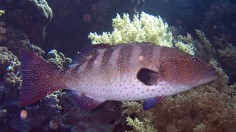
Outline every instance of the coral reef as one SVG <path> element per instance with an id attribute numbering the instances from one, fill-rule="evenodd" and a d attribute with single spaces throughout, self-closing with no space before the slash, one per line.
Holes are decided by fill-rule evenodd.
<path id="1" fill-rule="evenodd" d="M 179 41 L 174 42 L 173 39 L 172 33 L 168 30 L 168 24 L 162 21 L 161 17 L 156 17 L 143 12 L 139 15 L 134 15 L 134 17 L 132 21 L 130 19 L 128 14 L 124 14 L 122 18 L 121 18 L 119 14 L 118 14 L 116 18 L 113 19 L 113 25 L 114 31 L 111 33 L 105 32 L 104 31 L 102 35 L 98 35 L 97 33 L 91 33 L 89 34 L 89 38 L 91 39 L 93 44 L 98 44 L 102 43 L 109 44 L 122 44 L 136 42 L 140 43 L 145 42 L 149 42 L 154 44 L 157 45 L 169 47 L 177 47 L 185 52 L 190 54 L 194 54 L 193 49 L 193 45 L 189 44 L 184 44 L 183 42 Z"/>
<path id="2" fill-rule="evenodd" d="M 0 10 L 0 16 L 1 16 L 6 12 L 4 10 Z"/>
<path id="3" fill-rule="evenodd" d="M 3 82 L 6 86 L 15 87 L 19 86 L 21 82 L 21 81 L 18 74 L 19 74 L 18 72 L 20 67 L 20 63 L 17 57 L 10 51 L 5 47 L 0 47 L 0 77 L 1 77 L 0 81 L 4 81 Z"/>
<path id="4" fill-rule="evenodd" d="M 20 90 L 21 79 L 19 70 L 20 64 L 16 56 L 6 48 L 2 47 L 0 51 L 0 58 L 3 58 L 1 62 L 1 69 L 4 74 L 4 80 L 0 81 L 0 126 L 2 131 L 11 131 L 9 130 L 18 131 L 29 131 L 33 130 L 48 131 L 106 131 L 108 132 L 114 130 L 116 125 L 120 122 L 121 118 L 121 114 L 120 105 L 112 102 L 108 102 L 104 104 L 98 108 L 92 111 L 87 112 L 83 112 L 79 107 L 76 101 L 71 92 L 62 90 L 53 92 L 55 93 L 49 95 L 38 103 L 28 106 L 22 108 L 18 105 L 18 101 Z M 48 61 L 52 64 L 59 69 L 65 69 L 67 65 L 70 61 L 70 59 L 65 57 L 62 53 L 58 53 L 54 50 L 47 54 Z M 11 70 L 7 70 L 9 66 L 12 66 Z"/>
<path id="5" fill-rule="evenodd" d="M 138 105 L 136 101 L 132 106 L 131 104 L 123 103 L 123 107 L 127 108 L 125 114 L 132 115 L 130 114 L 135 114 L 137 117 L 138 122 L 130 119 L 129 118 L 128 123 L 137 128 L 134 129 L 140 129 L 139 122 L 144 122 L 141 124 L 144 124 L 152 126 L 159 131 L 177 132 L 180 131 L 193 131 L 197 132 L 204 131 L 212 132 L 219 131 L 234 131 L 236 128 L 235 122 L 236 122 L 235 112 L 236 112 L 236 97 L 230 97 L 229 94 L 234 91 L 235 85 L 227 86 L 227 75 L 223 73 L 222 69 L 218 69 L 221 75 L 220 79 L 211 83 L 194 89 L 183 93 L 176 96 L 168 97 L 165 99 L 152 110 L 146 112 L 142 111 L 142 106 L 140 102 Z M 131 109 L 134 107 L 135 109 Z"/>
<path id="6" fill-rule="evenodd" d="M 114 32 L 110 33 L 103 33 L 102 35 L 98 35 L 95 33 L 90 34 L 89 38 L 92 39 L 92 43 L 96 44 L 99 43 L 107 43 L 112 44 L 134 42 L 151 42 L 155 44 L 160 44 L 146 38 L 139 39 L 141 38 L 137 36 L 155 36 L 155 39 L 166 40 L 166 33 L 169 39 L 165 41 L 163 46 L 173 47 L 177 47 L 189 53 L 193 53 L 209 62 L 216 67 L 220 75 L 218 80 L 190 91 L 180 94 L 176 96 L 168 97 L 151 111 L 145 112 L 142 110 L 142 106 L 140 102 L 123 102 L 124 109 L 123 114 L 128 115 L 127 119 L 128 125 L 130 125 L 137 131 L 178 131 L 230 131 L 236 129 L 235 121 L 236 122 L 234 113 L 236 112 L 236 106 L 235 108 L 236 99 L 229 96 L 230 93 L 234 92 L 235 85 L 228 86 L 227 83 L 229 78 L 220 67 L 220 63 L 216 61 L 218 52 L 220 52 L 223 56 L 223 51 L 216 50 L 210 41 L 206 37 L 204 33 L 197 29 L 196 32 L 198 39 L 193 39 L 189 33 L 187 36 L 180 36 L 177 38 L 172 38 L 172 34 L 167 30 L 168 26 L 155 26 L 156 28 L 152 27 L 149 29 L 144 27 L 148 25 L 141 25 L 144 13 L 141 13 L 140 21 L 136 15 L 133 21 L 130 20 L 128 15 L 124 14 L 123 19 L 118 15 L 113 21 Z M 153 18 L 150 23 L 155 22 L 161 21 L 163 20 L 151 16 L 147 16 Z M 164 32 L 155 34 L 155 30 L 162 31 Z M 145 20 L 149 20 L 150 18 L 145 17 Z M 232 47 L 232 53 L 235 53 Z M 133 115 L 133 118 L 128 117 Z M 165 27 L 165 30 L 160 30 L 164 28 Z"/>
<path id="7" fill-rule="evenodd" d="M 46 0 L 26 0 L 22 1 L 12 0 L 10 1 L 6 0 L 2 0 L 1 2 L 1 6 L 6 12 L 3 17 L 4 17 L 8 27 L 19 29 L 29 35 L 31 41 L 37 44 L 43 40 L 44 40 L 45 36 L 45 32 L 47 24 L 51 21 L 53 14 L 52 10 L 48 5 Z"/>
<path id="8" fill-rule="evenodd" d="M 202 31 L 198 30 L 196 30 L 197 39 L 193 39 L 191 35 L 189 34 L 186 35 L 188 36 L 180 36 L 177 38 L 185 43 L 189 44 L 189 43 L 194 45 L 194 49 L 195 55 L 206 60 L 207 61 L 209 61 L 213 59 L 217 60 L 220 64 L 221 66 L 230 78 L 229 77 L 229 81 L 231 84 L 236 83 L 236 68 L 235 70 L 236 61 L 235 63 L 236 57 L 236 47 L 232 44 L 228 42 L 229 41 L 223 39 L 223 40 L 217 37 L 214 38 L 214 41 L 210 42 L 210 41 Z"/>
<path id="9" fill-rule="evenodd" d="M 19 70 L 20 63 L 17 57 L 10 51 L 7 51 L 9 50 L 5 47 L 0 47 L 0 70 L 1 68 L 0 73 L 1 75 L 6 73 L 9 72 L 17 72 L 15 71 Z"/>
<path id="10" fill-rule="evenodd" d="M 216 68 L 219 74 L 219 79 L 211 83 L 198 87 L 186 92 L 173 96 L 166 98 L 152 110 L 146 112 L 142 110 L 142 102 L 123 102 L 123 106 L 125 109 L 122 113 L 128 116 L 135 115 L 134 119 L 127 118 L 128 124 L 134 127 L 135 130 L 140 130 L 140 122 L 146 126 L 151 126 L 158 131 L 176 132 L 181 131 L 192 131 L 196 132 L 205 131 L 211 132 L 220 131 L 235 131 L 236 127 L 235 122 L 236 105 L 235 91 L 236 85 L 227 85 L 229 78 L 220 67 L 220 63 L 216 61 L 217 57 L 218 52 L 223 55 L 229 50 L 229 48 L 222 50 L 217 50 L 213 47 L 211 43 L 200 30 L 196 30 L 196 34 L 198 35 L 198 39 L 194 39 L 188 34 L 186 37 L 182 36 L 180 38 L 187 43 L 191 43 L 195 45 L 196 49 L 195 53 L 201 57 L 205 58 L 208 61 Z M 234 47 L 230 47 L 231 51 L 226 55 L 230 56 L 228 62 L 234 63 L 233 57 L 235 53 Z"/>
<path id="11" fill-rule="evenodd" d="M 25 0 L 21 1 L 15 0 L 1 0 L 0 13 L 1 18 L 0 27 L 0 123 L 1 131 L 110 131 L 123 131 L 127 130 L 142 131 L 167 131 L 171 132 L 180 131 L 192 131 L 196 132 L 209 131 L 236 131 L 236 116 L 235 118 L 236 108 L 235 85 L 229 85 L 228 82 L 232 84 L 236 81 L 235 64 L 236 66 L 236 49 L 233 43 L 229 43 L 233 40 L 235 33 L 235 21 L 232 21 L 235 14 L 235 4 L 231 1 L 225 1 L 219 0 L 210 5 L 211 1 L 200 1 L 188 0 L 176 0 L 170 1 L 166 0 L 155 2 L 148 0 L 129 0 L 124 2 L 109 0 L 74 0 L 70 1 L 58 0 Z M 219 79 L 209 84 L 197 87 L 192 90 L 172 97 L 168 97 L 150 111 L 143 111 L 142 106 L 142 101 L 134 102 L 123 102 L 123 111 L 119 102 L 107 102 L 94 110 L 89 112 L 82 112 L 73 96 L 71 92 L 64 90 L 57 91 L 43 99 L 38 103 L 23 108 L 18 106 L 18 100 L 20 92 L 21 81 L 20 64 L 18 60 L 18 49 L 23 47 L 31 50 L 47 59 L 47 61 L 60 70 L 66 69 L 72 60 L 61 53 L 51 49 L 58 49 L 67 55 L 74 55 L 77 49 L 80 49 L 90 44 L 86 37 L 89 32 L 98 32 L 89 35 L 94 43 L 109 43 L 111 44 L 133 42 L 150 42 L 161 45 L 171 47 L 176 47 L 190 54 L 194 54 L 208 61 L 217 68 L 220 75 Z M 173 23 L 178 26 L 182 25 L 184 29 L 194 29 L 200 26 L 202 31 L 196 30 L 197 40 L 190 35 L 176 37 L 167 24 L 164 19 L 143 13 L 139 15 L 135 15 L 133 19 L 129 18 L 132 14 L 139 12 L 138 8 L 150 12 L 157 13 L 167 19 L 169 24 Z M 122 16 L 118 15 L 113 21 L 113 31 L 98 35 L 103 31 L 111 31 L 110 18 L 115 16 L 117 12 L 120 14 L 124 12 L 129 13 Z M 47 50 L 52 50 L 48 53 L 45 53 L 39 46 Z M 211 38 L 212 36 L 217 36 L 212 42 Z M 52 21 L 52 9 L 54 18 Z M 187 31 L 192 34 L 191 30 Z M 205 10 L 209 10 L 204 14 Z"/>
<path id="12" fill-rule="evenodd" d="M 0 45 L 7 47 L 9 50 L 18 56 L 18 52 L 19 48 L 27 48 L 35 52 L 39 55 L 44 55 L 45 53 L 42 49 L 35 45 L 30 42 L 28 35 L 19 30 L 13 28 L 5 27 L 5 23 L 4 22 L 0 22 Z"/>
<path id="13" fill-rule="evenodd" d="M 142 122 L 140 122 L 136 117 L 133 121 L 133 119 L 129 117 L 127 117 L 127 121 L 128 125 L 132 126 L 133 127 L 135 131 L 140 132 L 155 132 L 158 130 L 156 130 L 151 126 Z"/>
<path id="14" fill-rule="evenodd" d="M 110 44 L 127 43 L 136 42 L 142 43 L 143 42 L 148 42 L 161 45 L 162 46 L 172 47 L 172 35 L 168 30 L 168 25 L 165 23 L 163 21 L 160 17 L 155 17 L 142 12 L 140 15 L 140 19 L 138 15 L 135 15 L 133 21 L 131 21 L 128 14 L 124 14 L 122 19 L 118 13 L 117 17 L 113 20 L 113 26 L 114 30 L 112 33 L 108 33 L 104 32 L 101 36 L 96 34 L 97 33 L 92 33 L 88 36 L 92 41 L 93 44 L 97 44 L 101 43 Z"/>
<path id="15" fill-rule="evenodd" d="M 225 71 L 230 77 L 229 81 L 232 85 L 232 83 L 236 83 L 236 66 L 235 68 L 236 62 L 236 47 L 229 43 L 225 45 L 225 48 L 218 50 L 220 56 L 220 60 L 222 65 L 223 66 Z"/>
<path id="16" fill-rule="evenodd" d="M 43 131 L 78 131 L 82 130 L 87 131 L 110 131 L 114 130 L 116 125 L 120 122 L 121 118 L 121 110 L 117 110 L 120 108 L 118 104 L 112 102 L 104 104 L 96 110 L 88 112 L 82 112 L 77 103 L 71 92 L 62 90 L 54 92 L 53 94 L 49 95 L 44 99 L 37 103 L 33 105 L 24 107 L 23 108 L 18 105 L 19 93 L 20 95 L 21 80 L 20 63 L 16 55 L 18 55 L 18 52 L 15 52 L 15 56 L 9 49 L 15 51 L 22 47 L 27 48 L 31 50 L 40 55 L 44 55 L 46 53 L 38 47 L 30 43 L 27 35 L 17 30 L 11 28 L 7 28 L 1 27 L 7 31 L 2 35 L 6 35 L 6 39 L 0 43 L 7 47 L 0 47 L 0 65 L 1 69 L 0 92 L 0 123 L 1 131 L 30 131 L 34 130 Z M 71 61 L 71 59 L 66 57 L 61 53 L 53 50 L 48 53 L 45 56 L 48 62 L 55 66 L 57 68 L 61 70 L 66 69 Z M 106 112 L 106 115 L 102 114 Z"/>
<path id="17" fill-rule="evenodd" d="M 65 57 L 63 53 L 59 52 L 61 53 L 57 53 L 57 51 L 55 50 L 51 50 L 51 51 L 47 53 L 47 58 L 49 63 L 57 67 L 57 68 L 63 70 L 61 69 L 68 68 L 69 66 L 69 65 L 72 61 L 72 59 L 68 58 Z"/>

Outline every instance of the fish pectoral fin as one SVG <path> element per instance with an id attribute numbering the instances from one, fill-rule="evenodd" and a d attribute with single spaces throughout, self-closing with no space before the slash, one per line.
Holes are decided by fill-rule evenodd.
<path id="1" fill-rule="evenodd" d="M 138 72 L 137 75 L 137 79 L 146 85 L 151 86 L 155 85 L 159 82 L 157 82 L 160 76 L 161 75 L 157 72 L 150 69 L 145 68 L 141 68 Z"/>
<path id="2" fill-rule="evenodd" d="M 78 93 L 74 93 L 74 97 L 79 105 L 79 106 L 82 110 L 87 111 L 91 110 L 95 108 L 104 102 L 106 101 L 102 99 L 95 99 L 87 96 L 80 93 L 76 94 Z"/>
<path id="3" fill-rule="evenodd" d="M 157 96 L 159 97 L 151 98 L 144 100 L 143 107 L 144 110 L 147 110 L 154 107 L 155 105 L 162 101 L 165 97 L 163 96 Z"/>

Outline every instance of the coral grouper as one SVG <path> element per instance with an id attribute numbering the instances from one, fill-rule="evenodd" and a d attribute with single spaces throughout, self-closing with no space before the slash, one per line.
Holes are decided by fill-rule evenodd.
<path id="1" fill-rule="evenodd" d="M 187 90 L 193 87 L 215 80 L 217 77 L 215 70 L 211 65 L 198 58 L 185 53 L 177 49 L 158 46 L 150 44 L 127 44 L 113 45 L 99 44 L 88 47 L 82 50 L 71 65 L 69 69 L 63 71 L 59 71 L 45 61 L 34 53 L 26 49 L 20 49 L 21 60 L 22 64 L 22 80 L 23 78 L 20 100 L 20 105 L 23 106 L 29 105 L 38 101 L 56 90 L 63 89 L 68 89 L 73 91 L 77 95 L 76 99 L 83 110 L 90 110 L 107 100 L 127 101 L 134 100 L 140 100 L 144 99 L 144 109 L 146 110 L 152 107 L 162 99 L 163 97 L 173 95 Z"/>

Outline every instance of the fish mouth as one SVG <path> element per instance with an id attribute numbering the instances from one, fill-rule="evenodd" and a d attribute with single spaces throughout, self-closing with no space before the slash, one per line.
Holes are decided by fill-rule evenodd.
<path id="1" fill-rule="evenodd" d="M 203 81 L 203 85 L 205 83 L 211 82 L 218 79 L 219 78 L 219 74 L 214 70 L 208 74 Z"/>
<path id="2" fill-rule="evenodd" d="M 219 72 L 217 72 L 214 70 L 212 70 L 212 71 L 207 74 L 208 75 L 203 76 L 203 79 L 199 80 L 195 86 L 194 87 L 206 84 L 207 83 L 211 82 L 218 79 L 220 77 L 218 73 Z"/>

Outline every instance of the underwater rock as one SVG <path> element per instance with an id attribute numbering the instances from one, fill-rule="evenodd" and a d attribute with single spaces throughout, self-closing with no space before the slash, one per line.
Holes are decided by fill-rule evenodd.
<path id="1" fill-rule="evenodd" d="M 18 54 L 19 48 L 23 48 L 24 47 L 29 49 L 35 52 L 39 55 L 44 55 L 45 53 L 42 49 L 35 45 L 31 43 L 27 34 L 17 29 L 6 27 L 5 28 L 5 24 L 3 22 L 0 22 L 0 45 L 7 47 L 8 49 L 16 55 L 18 56 Z M 2 26 L 1 24 L 2 23 Z"/>
<path id="2" fill-rule="evenodd" d="M 70 63 L 72 62 L 72 59 L 68 58 L 65 57 L 63 53 L 59 52 L 58 54 L 56 50 L 52 50 L 48 52 L 47 55 L 48 62 L 53 65 L 59 69 L 61 69 L 61 70 L 65 68 L 68 68 Z"/>
<path id="3" fill-rule="evenodd" d="M 44 39 L 45 35 L 45 30 L 47 25 L 51 20 L 53 16 L 53 13 L 46 0 L 25 0 L 21 1 L 15 0 L 8 1 L 10 0 L 3 0 L 1 4 L 4 8 L 5 12 L 4 17 L 8 27 L 10 27 L 22 30 L 22 31 L 27 33 L 29 36 L 31 41 L 38 44 Z"/>
<path id="4" fill-rule="evenodd" d="M 19 71 L 20 63 L 18 59 L 12 52 L 7 49 L 9 48 L 4 47 L 0 47 L 0 74 L 1 76 L 6 73 L 11 72 L 16 72 L 18 69 Z"/>
<path id="5" fill-rule="evenodd" d="M 79 107 L 76 101 L 72 95 L 70 91 L 56 91 L 52 94 L 49 95 L 39 103 L 34 104 L 26 107 L 20 108 L 18 104 L 19 94 L 19 88 L 9 88 L 3 83 L 0 88 L 0 110 L 1 108 L 0 115 L 1 120 L 0 122 L 0 126 L 2 130 L 6 131 L 10 129 L 14 131 L 16 130 L 21 131 L 30 131 L 34 130 L 47 131 L 71 131 L 75 130 L 81 131 L 83 127 L 88 131 L 112 131 L 115 127 L 116 124 L 118 124 L 122 114 L 115 110 L 117 107 L 112 107 L 114 103 L 106 103 L 94 111 L 88 112 L 83 112 Z M 23 113 L 24 115 L 20 114 Z"/>
<path id="6" fill-rule="evenodd" d="M 20 86 L 21 83 L 21 79 L 18 77 L 12 72 L 8 73 L 6 73 L 3 77 L 4 81 L 3 82 L 5 86 L 10 87 L 16 87 Z"/>

